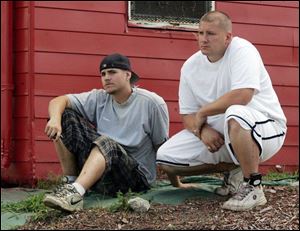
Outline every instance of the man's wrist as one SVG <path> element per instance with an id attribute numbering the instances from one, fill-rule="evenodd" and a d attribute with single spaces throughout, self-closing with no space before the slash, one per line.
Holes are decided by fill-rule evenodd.
<path id="1" fill-rule="evenodd" d="M 196 129 L 192 130 L 192 133 L 201 140 L 201 134 L 203 126 L 199 129 Z"/>
<path id="2" fill-rule="evenodd" d="M 207 124 L 206 123 L 202 125 L 201 128 L 197 130 L 198 129 L 195 129 L 192 131 L 195 136 L 197 136 L 201 141 L 201 134 L 203 130 L 203 129 Z"/>

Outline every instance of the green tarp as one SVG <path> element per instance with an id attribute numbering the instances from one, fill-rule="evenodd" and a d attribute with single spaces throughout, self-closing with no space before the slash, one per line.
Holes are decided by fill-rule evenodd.
<path id="1" fill-rule="evenodd" d="M 196 183 L 198 187 L 194 189 L 179 189 L 171 186 L 169 181 L 163 180 L 158 181 L 154 187 L 146 193 L 137 196 L 147 199 L 151 203 L 169 204 L 174 205 L 182 203 L 187 199 L 196 198 L 218 197 L 214 192 L 215 188 L 222 184 L 222 180 L 218 178 L 210 176 L 195 176 L 191 177 L 186 177 L 181 181 L 189 183 Z M 7 188 L 9 189 L 1 188 L 1 204 L 4 203 L 17 202 L 35 194 L 45 192 L 45 190 L 41 190 L 20 188 Z M 99 207 L 108 208 L 117 202 L 117 198 L 113 198 L 92 192 L 87 194 L 84 199 L 84 208 L 92 208 Z M 6 229 L 12 229 L 20 225 L 23 225 L 31 214 L 17 214 L 1 211 L 1 230 Z M 267 181 L 263 181 L 263 185 L 268 185 L 279 186 L 290 185 L 299 179 L 295 178 L 290 178 L 279 180 Z"/>

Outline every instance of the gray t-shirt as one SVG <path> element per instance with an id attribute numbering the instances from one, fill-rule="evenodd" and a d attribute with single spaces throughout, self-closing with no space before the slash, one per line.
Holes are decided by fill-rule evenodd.
<path id="1" fill-rule="evenodd" d="M 105 135 L 111 138 L 120 144 L 139 164 L 139 169 L 143 172 L 147 179 L 149 184 L 154 183 L 156 176 L 156 153 L 154 146 L 162 143 L 168 139 L 169 127 L 169 118 L 167 106 L 164 100 L 156 94 L 147 90 L 138 88 L 133 88 L 133 92 L 126 102 L 119 104 L 103 89 L 94 89 L 88 92 L 77 94 L 69 94 L 67 95 L 70 100 L 72 108 L 97 127 L 97 132 L 101 135 Z"/>

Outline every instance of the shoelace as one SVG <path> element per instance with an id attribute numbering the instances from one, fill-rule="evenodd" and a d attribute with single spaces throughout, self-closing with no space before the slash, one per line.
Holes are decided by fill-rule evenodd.
<path id="1" fill-rule="evenodd" d="M 73 186 L 69 184 L 65 185 L 63 186 L 65 187 L 61 187 L 59 191 L 55 194 L 59 197 L 62 197 L 74 194 L 75 193 L 76 193 L 74 186 Z"/>
<path id="2" fill-rule="evenodd" d="M 62 183 L 57 186 L 56 187 L 53 191 L 54 194 L 55 192 L 55 194 L 59 192 L 64 188 L 65 184 L 66 183 Z"/>
<path id="3" fill-rule="evenodd" d="M 255 188 L 247 183 L 242 183 L 239 187 L 239 189 L 237 193 L 233 196 L 234 199 L 242 201 L 240 200 L 243 200 L 251 191 L 255 190 L 253 189 Z"/>
<path id="4" fill-rule="evenodd" d="M 58 193 L 61 189 L 62 191 L 62 189 L 65 185 L 69 183 L 67 178 L 65 177 L 64 176 L 61 180 L 60 184 L 56 186 L 54 190 L 53 191 L 54 194 Z"/>

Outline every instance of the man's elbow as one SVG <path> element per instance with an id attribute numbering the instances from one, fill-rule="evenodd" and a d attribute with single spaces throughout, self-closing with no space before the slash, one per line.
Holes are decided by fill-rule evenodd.
<path id="1" fill-rule="evenodd" d="M 63 96 L 58 96 L 54 98 L 51 101 L 50 99 L 49 106 L 52 105 L 64 105 L 65 108 L 70 107 L 70 102 L 67 96 L 65 95 L 61 95 Z"/>
<path id="2" fill-rule="evenodd" d="M 238 98 L 240 99 L 238 99 L 239 103 L 237 104 L 243 105 L 247 105 L 252 99 L 254 95 L 255 90 L 253 89 L 243 89 L 241 93 Z"/>
<path id="3" fill-rule="evenodd" d="M 252 97 L 242 97 L 240 101 L 240 104 L 243 105 L 247 105 L 249 102 L 250 104 L 250 102 L 252 99 Z"/>

